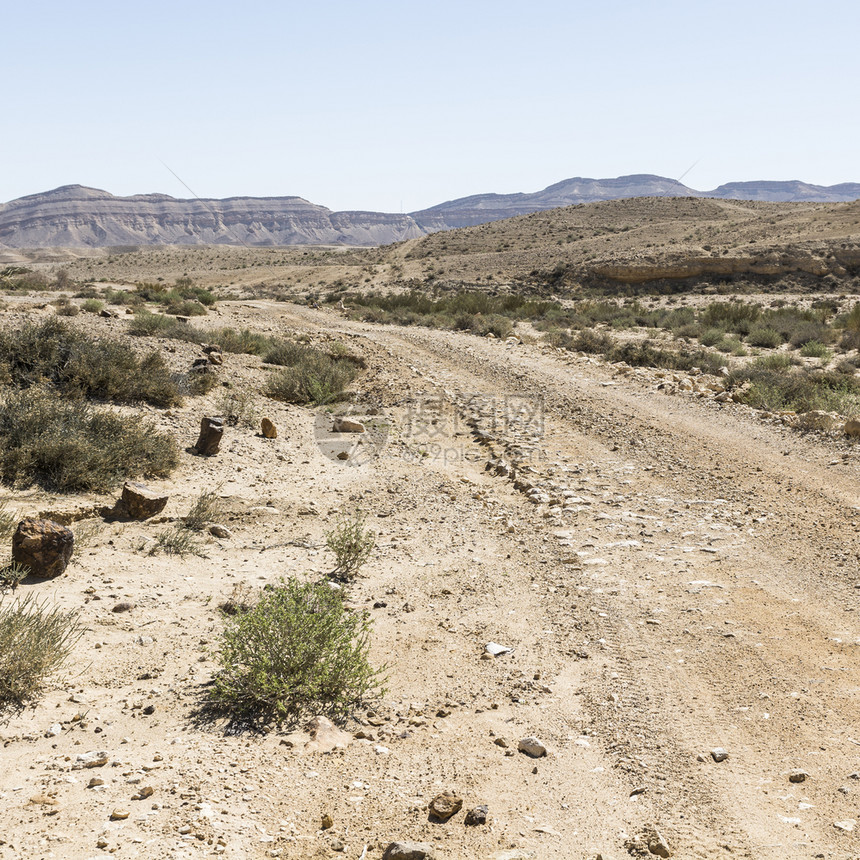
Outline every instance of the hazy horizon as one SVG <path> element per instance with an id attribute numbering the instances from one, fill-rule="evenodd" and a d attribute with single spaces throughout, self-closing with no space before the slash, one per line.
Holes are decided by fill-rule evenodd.
<path id="1" fill-rule="evenodd" d="M 675 178 L 700 191 L 729 182 L 796 179 L 821 186 L 860 180 L 855 140 L 860 122 L 849 108 L 860 63 L 852 41 L 860 23 L 860 8 L 841 3 L 728 3 L 703 10 L 674 0 L 643 5 L 620 1 L 595 7 L 540 0 L 527 4 L 441 1 L 430 8 L 385 2 L 280 5 L 189 2 L 178 7 L 156 0 L 144 9 L 122 9 L 100 1 L 76 7 L 49 1 L 6 10 L 5 106 L 11 125 L 1 144 L 0 201 L 9 200 L 75 183 L 121 195 L 159 192 L 175 197 L 298 196 L 334 210 L 414 211 L 470 194 L 533 192 L 572 176 L 600 178 L 646 173 Z"/>

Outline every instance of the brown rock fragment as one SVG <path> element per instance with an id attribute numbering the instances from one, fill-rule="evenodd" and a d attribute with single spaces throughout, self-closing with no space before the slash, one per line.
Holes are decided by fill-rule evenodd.
<path id="1" fill-rule="evenodd" d="M 263 417 L 261 423 L 261 430 L 262 434 L 265 438 L 272 439 L 277 438 L 277 429 L 273 422 L 267 417 Z"/>
<path id="2" fill-rule="evenodd" d="M 62 574 L 66 568 L 72 555 L 74 544 L 74 535 L 70 529 L 50 520 L 27 518 L 20 522 L 12 539 L 12 557 L 14 562 L 29 570 L 32 575 L 43 578 L 53 578 Z"/>
<path id="3" fill-rule="evenodd" d="M 429 805 L 430 816 L 442 822 L 446 822 L 462 808 L 463 804 L 463 800 L 453 792 L 447 791 L 434 798 Z"/>
<path id="4" fill-rule="evenodd" d="M 126 514 L 133 519 L 144 520 L 161 512 L 167 504 L 169 496 L 151 489 L 142 483 L 129 481 L 124 484 L 121 498 L 121 502 Z"/>
<path id="5" fill-rule="evenodd" d="M 195 451 L 202 456 L 210 456 L 218 453 L 221 439 L 223 435 L 223 419 L 219 417 L 203 417 L 201 420 L 201 427 L 199 437 L 194 447 Z"/>

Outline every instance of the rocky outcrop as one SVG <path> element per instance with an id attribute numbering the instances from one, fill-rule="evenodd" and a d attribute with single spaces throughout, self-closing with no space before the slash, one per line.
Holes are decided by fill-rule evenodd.
<path id="1" fill-rule="evenodd" d="M 277 245 L 316 244 L 379 245 L 421 236 L 423 232 L 409 215 L 368 212 L 334 212 L 298 197 L 203 199 L 177 199 L 160 193 L 117 197 L 107 192 L 72 184 L 49 192 L 25 197 L 0 205 L 0 244 L 9 247 L 61 247 L 179 244 Z"/>

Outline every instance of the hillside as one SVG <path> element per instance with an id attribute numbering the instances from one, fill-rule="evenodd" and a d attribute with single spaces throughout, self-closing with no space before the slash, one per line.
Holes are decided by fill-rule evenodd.
<path id="1" fill-rule="evenodd" d="M 731 182 L 711 191 L 698 191 L 665 177 L 645 174 L 606 179 L 570 178 L 534 193 L 482 194 L 452 200 L 408 215 L 370 212 L 335 212 L 298 197 L 203 199 L 177 199 L 165 194 L 147 194 L 119 197 L 100 190 L 74 184 L 0 205 L 0 248 L 68 247 L 72 248 L 151 245 L 221 245 L 254 246 L 324 245 L 374 246 L 416 238 L 430 233 L 483 224 L 561 207 L 629 198 L 713 198 L 765 202 L 849 202 L 860 198 L 860 183 L 847 183 L 826 187 L 795 181 Z"/>

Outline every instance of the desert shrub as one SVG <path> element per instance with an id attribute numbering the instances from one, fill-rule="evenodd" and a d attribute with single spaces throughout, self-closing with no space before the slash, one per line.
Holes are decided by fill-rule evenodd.
<path id="1" fill-rule="evenodd" d="M 860 334 L 860 302 L 856 302 L 849 312 L 840 316 L 835 320 L 835 324 L 840 326 L 848 332 Z"/>
<path id="2" fill-rule="evenodd" d="M 270 377 L 264 391 L 267 396 L 285 402 L 302 404 L 309 403 L 321 404 L 334 401 L 342 395 L 343 390 L 356 375 L 355 365 L 345 359 L 334 359 L 318 349 L 290 343 L 266 356 L 290 363 Z"/>
<path id="3" fill-rule="evenodd" d="M 592 354 L 607 354 L 611 352 L 614 346 L 614 342 L 611 336 L 607 334 L 595 331 L 592 329 L 585 329 L 581 331 L 572 339 L 568 348 L 577 351 Z"/>
<path id="4" fill-rule="evenodd" d="M 144 401 L 157 406 L 170 406 L 180 402 L 179 392 L 161 355 L 154 351 L 140 359 L 126 346 L 117 341 L 92 339 L 60 320 L 50 318 L 40 325 L 28 324 L 17 331 L 0 331 L 0 375 L 15 387 L 26 388 L 38 383 L 48 382 L 59 392 L 69 396 L 94 397 L 121 403 Z"/>
<path id="5" fill-rule="evenodd" d="M 105 305 L 103 301 L 97 298 L 86 298 L 81 305 L 81 308 L 84 312 L 97 314 L 104 309 Z"/>
<path id="6" fill-rule="evenodd" d="M 108 288 L 104 293 L 104 297 L 108 304 L 114 305 L 129 306 L 135 308 L 142 309 L 144 302 L 143 298 L 134 292 L 123 290 L 116 290 Z"/>
<path id="7" fill-rule="evenodd" d="M 336 561 L 335 566 L 330 575 L 336 579 L 347 580 L 354 579 L 360 568 L 367 562 L 375 545 L 375 536 L 366 526 L 366 515 L 359 513 L 353 517 L 340 519 L 330 531 L 326 532 L 326 547 L 335 554 Z"/>
<path id="8" fill-rule="evenodd" d="M 0 603 L 0 712 L 19 711 L 39 697 L 48 676 L 63 664 L 83 632 L 77 613 L 51 608 L 31 595 L 21 598 L 4 598 Z"/>
<path id="9" fill-rule="evenodd" d="M 803 347 L 808 344 L 814 342 L 818 343 L 822 346 L 832 340 L 832 333 L 828 326 L 816 321 L 805 321 L 798 324 L 790 334 L 789 341 L 794 348 Z"/>
<path id="10" fill-rule="evenodd" d="M 128 327 L 129 334 L 136 336 L 153 336 L 199 343 L 203 341 L 202 333 L 184 321 L 180 321 L 168 315 L 152 313 L 144 309 L 139 309 Z"/>
<path id="11" fill-rule="evenodd" d="M 612 361 L 623 361 L 633 366 L 645 366 L 688 371 L 695 367 L 707 373 L 717 373 L 723 362 L 721 357 L 716 353 L 700 350 L 691 353 L 677 352 L 656 347 L 649 341 L 635 343 L 629 342 L 615 347 L 607 357 Z"/>
<path id="12" fill-rule="evenodd" d="M 18 586 L 30 573 L 30 568 L 18 564 L 14 562 L 11 562 L 0 566 L 0 594 L 10 590 L 15 590 Z"/>
<path id="13" fill-rule="evenodd" d="M 21 517 L 18 512 L 9 508 L 7 500 L 3 500 L 0 504 L 0 541 L 6 541 L 10 540 L 16 529 Z"/>
<path id="14" fill-rule="evenodd" d="M 155 555 L 161 552 L 167 555 L 174 555 L 183 558 L 188 555 L 203 555 L 202 547 L 200 543 L 195 537 L 182 527 L 173 526 L 161 531 L 156 537 L 149 550 L 149 555 Z"/>
<path id="15" fill-rule="evenodd" d="M 257 414 L 250 393 L 242 389 L 228 388 L 222 392 L 216 400 L 215 408 L 228 425 L 235 426 L 241 425 L 247 427 L 254 427 L 257 423 Z"/>
<path id="16" fill-rule="evenodd" d="M 725 331 L 718 328 L 709 328 L 702 332 L 699 338 L 702 345 L 712 347 L 720 343 L 725 338 Z"/>
<path id="17" fill-rule="evenodd" d="M 254 590 L 245 582 L 241 582 L 234 585 L 233 589 L 227 599 L 221 602 L 218 606 L 219 611 L 225 615 L 232 616 L 247 612 L 256 604 L 257 597 Z"/>
<path id="18" fill-rule="evenodd" d="M 729 379 L 730 386 L 735 387 L 742 383 L 750 383 L 747 387 L 740 389 L 742 402 L 754 407 L 770 410 L 792 410 L 799 413 L 814 410 L 820 410 L 852 413 L 860 407 L 860 383 L 851 377 L 833 372 L 827 373 L 823 372 L 809 373 L 799 368 L 789 369 L 771 367 L 754 362 L 741 369 L 733 372 Z"/>
<path id="19" fill-rule="evenodd" d="M 268 336 L 253 332 L 247 329 L 238 330 L 228 327 L 215 330 L 208 334 L 208 340 L 212 343 L 219 345 L 225 352 L 239 354 L 262 355 L 272 347 L 272 340 Z"/>
<path id="20" fill-rule="evenodd" d="M 20 266 L 8 266 L 0 271 L 0 289 L 11 292 L 43 291 L 51 288 L 52 284 L 49 278 L 41 272 L 36 272 Z"/>
<path id="21" fill-rule="evenodd" d="M 187 387 L 188 393 L 192 396 L 201 396 L 207 394 L 218 385 L 218 377 L 216 373 L 212 372 L 193 371 L 187 374 Z"/>
<path id="22" fill-rule="evenodd" d="M 0 480 L 10 485 L 28 485 L 33 483 L 64 492 L 91 490 L 103 492 L 111 489 L 123 481 L 140 475 L 164 477 L 178 464 L 178 453 L 173 439 L 160 433 L 149 423 L 136 416 L 122 416 L 104 409 L 96 409 L 84 401 L 62 399 L 44 390 L 31 389 L 23 392 L 8 392 L 0 401 Z"/>
<path id="23" fill-rule="evenodd" d="M 754 369 L 783 370 L 799 364 L 799 360 L 794 355 L 787 353 L 772 353 L 767 355 L 763 355 L 757 358 L 751 363 L 750 367 Z"/>
<path id="24" fill-rule="evenodd" d="M 739 302 L 717 302 L 709 305 L 701 314 L 699 319 L 702 325 L 707 328 L 716 328 L 740 334 L 747 334 L 752 329 L 753 325 L 760 316 L 761 310 L 758 305 Z"/>
<path id="25" fill-rule="evenodd" d="M 852 362 L 847 360 L 843 360 L 836 365 L 835 370 L 840 373 L 850 376 L 855 375 L 857 368 Z"/>
<path id="26" fill-rule="evenodd" d="M 62 316 L 71 316 L 69 317 L 77 316 L 80 312 L 79 306 L 68 301 L 66 301 L 57 305 L 56 310 L 57 315 Z"/>
<path id="27" fill-rule="evenodd" d="M 800 355 L 804 357 L 825 358 L 829 360 L 832 354 L 828 347 L 824 344 L 815 340 L 811 340 L 805 342 L 800 349 Z"/>
<path id="28" fill-rule="evenodd" d="M 513 327 L 511 321 L 507 318 L 499 314 L 491 314 L 489 315 L 477 315 L 473 317 L 470 329 L 473 333 L 479 336 L 485 337 L 489 334 L 493 334 L 497 338 L 503 339 L 509 337 L 513 331 Z"/>
<path id="29" fill-rule="evenodd" d="M 749 333 L 747 340 L 750 345 L 758 347 L 769 348 L 775 348 L 779 346 L 783 343 L 783 337 L 773 329 L 764 327 L 755 327 Z"/>
<path id="30" fill-rule="evenodd" d="M 224 512 L 223 502 L 216 491 L 204 490 L 198 496 L 188 513 L 182 520 L 184 527 L 193 531 L 203 531 L 207 525 L 217 520 Z"/>
<path id="31" fill-rule="evenodd" d="M 220 667 L 210 689 L 210 700 L 215 707 L 234 716 L 256 723 L 294 723 L 306 715 L 324 714 L 334 719 L 343 719 L 355 708 L 382 693 L 381 670 L 372 668 L 369 661 L 370 619 L 366 612 L 358 613 L 346 608 L 339 593 L 323 583 L 302 583 L 291 577 L 264 591 L 253 606 L 226 619 L 218 657 Z"/>

